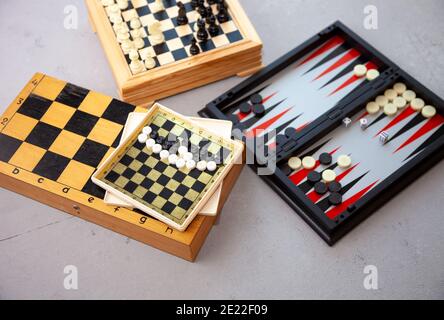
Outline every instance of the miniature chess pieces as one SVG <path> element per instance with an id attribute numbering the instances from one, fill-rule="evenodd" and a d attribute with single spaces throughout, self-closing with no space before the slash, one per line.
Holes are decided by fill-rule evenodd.
<path id="1" fill-rule="evenodd" d="M 156 21 L 149 25 L 148 30 L 151 37 L 151 39 L 150 39 L 153 45 L 157 45 L 162 43 L 165 41 L 165 37 L 164 37 L 161 24 L 159 21 Z"/>
<path id="2" fill-rule="evenodd" d="M 163 0 L 155 0 L 153 4 L 152 5 L 152 12 L 155 13 L 156 13 L 165 9 L 163 2 Z"/>

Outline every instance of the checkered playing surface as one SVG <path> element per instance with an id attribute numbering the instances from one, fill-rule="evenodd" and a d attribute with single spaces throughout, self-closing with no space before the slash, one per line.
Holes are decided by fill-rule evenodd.
<path id="1" fill-rule="evenodd" d="M 147 149 L 145 144 L 140 144 L 136 139 L 126 153 L 104 178 L 104 182 L 145 205 L 175 222 L 180 224 L 185 221 L 188 216 L 214 182 L 215 176 L 223 170 L 224 166 L 222 163 L 215 172 L 202 172 L 197 169 L 190 170 L 184 169 L 180 170 L 164 161 Z M 199 157 L 223 163 L 230 155 L 231 151 L 214 142 L 208 140 L 161 115 L 156 115 L 150 125 L 161 136 L 175 141 L 179 137 L 186 137 L 190 143 L 190 149 L 194 153 L 196 161 Z"/>
<path id="2" fill-rule="evenodd" d="M 155 0 L 132 0 L 126 10 L 122 11 L 122 18 L 127 22 L 129 30 L 131 30 L 129 21 L 132 14 L 136 13 L 140 20 L 143 28 L 143 39 L 145 42 L 145 47 L 139 51 L 143 57 L 143 51 L 149 51 L 156 61 L 157 67 L 185 59 L 191 56 L 189 49 L 191 45 L 191 40 L 195 33 L 194 26 L 198 18 L 198 14 L 191 6 L 191 0 L 181 0 L 185 6 L 189 21 L 188 25 L 179 26 L 177 23 L 178 9 L 177 0 L 164 0 L 165 10 L 157 13 L 152 13 L 151 7 Z M 242 40 L 243 38 L 235 23 L 231 18 L 228 22 L 220 24 L 220 34 L 214 37 L 210 37 L 206 42 L 199 42 L 202 52 L 206 52 L 218 48 L 223 47 L 236 42 Z M 150 39 L 147 27 L 156 19 L 161 22 L 162 28 L 165 38 L 165 42 L 159 45 L 151 46 Z M 214 14 L 217 14 L 217 10 L 216 5 L 212 5 Z M 128 55 L 125 55 L 129 65 L 130 61 Z"/>
<path id="3" fill-rule="evenodd" d="M 32 173 L 86 193 L 99 198 L 103 198 L 105 192 L 94 185 L 90 179 L 93 173 L 102 160 L 110 154 L 119 143 L 125 122 L 129 113 L 134 111 L 136 107 L 103 95 L 50 77 L 44 76 L 31 94 L 21 101 L 20 107 L 0 133 L 0 160 Z"/>

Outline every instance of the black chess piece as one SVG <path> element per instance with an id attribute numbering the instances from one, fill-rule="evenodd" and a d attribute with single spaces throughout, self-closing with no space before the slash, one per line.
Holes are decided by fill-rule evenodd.
<path id="1" fill-rule="evenodd" d="M 198 45 L 197 44 L 197 40 L 193 37 L 192 41 L 191 39 L 191 44 L 190 51 L 191 55 L 198 55 L 200 53 L 200 49 Z"/>
<path id="2" fill-rule="evenodd" d="M 218 18 L 219 23 L 224 23 L 228 21 L 229 19 L 228 11 L 227 10 L 223 5 L 219 5 L 219 10 L 217 16 L 217 20 Z"/>
<path id="3" fill-rule="evenodd" d="M 196 9 L 198 7 L 199 1 L 197 0 L 191 0 L 191 5 L 193 9 Z"/>
<path id="4" fill-rule="evenodd" d="M 206 8 L 205 3 L 204 1 L 200 1 L 197 9 L 198 12 L 201 17 L 204 18 L 207 16 L 207 6 Z"/>
<path id="5" fill-rule="evenodd" d="M 212 5 L 216 3 L 216 0 L 207 0 L 207 3 L 210 5 Z"/>
<path id="6" fill-rule="evenodd" d="M 210 24 L 210 19 L 213 15 L 214 17 L 213 11 L 211 7 L 212 6 L 208 6 L 207 8 L 206 6 L 206 17 L 205 17 L 207 25 L 208 24 Z"/>
<path id="7" fill-rule="evenodd" d="M 177 1 L 178 10 L 178 14 L 177 21 L 178 25 L 184 25 L 188 24 L 188 18 L 186 13 L 186 9 L 184 5 L 180 0 L 178 3 Z"/>
<path id="8" fill-rule="evenodd" d="M 198 40 L 203 41 L 209 40 L 208 39 L 208 33 L 206 29 L 206 27 L 205 20 L 201 19 L 200 18 L 197 22 L 198 29 L 197 34 L 197 36 Z"/>
<path id="9" fill-rule="evenodd" d="M 212 38 L 218 35 L 220 31 L 220 27 L 216 24 L 216 19 L 214 15 L 210 17 L 209 25 L 208 30 Z"/>
<path id="10" fill-rule="evenodd" d="M 228 5 L 225 0 L 216 0 L 215 2 L 217 3 L 217 7 L 219 11 L 221 7 L 225 7 L 223 8 L 228 9 Z"/>

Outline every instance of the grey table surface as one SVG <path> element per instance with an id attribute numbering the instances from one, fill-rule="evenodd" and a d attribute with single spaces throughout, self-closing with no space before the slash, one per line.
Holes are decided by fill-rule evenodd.
<path id="1" fill-rule="evenodd" d="M 423 298 L 444 299 L 444 163 L 440 163 L 353 231 L 331 249 L 290 209 L 288 205 L 248 168 L 244 170 L 224 209 L 221 223 L 211 231 L 196 263 L 192 264 L 100 227 L 2 189 L 0 195 L 0 298 L 78 299 L 82 298 L 183 299 L 321 299 L 347 298 L 358 299 Z M 300 0 L 240 0 L 264 42 L 264 63 L 269 63 L 336 20 L 341 20 L 437 94 L 444 97 L 444 0 L 375 0 L 371 3 L 378 7 L 379 25 L 378 30 L 366 30 L 363 25 L 367 0 L 306 1 Z M 116 86 L 99 41 L 90 28 L 85 7 L 81 0 L 1 0 L 0 5 L 0 71 L 0 90 L 1 112 L 5 109 L 35 72 L 39 71 L 116 97 Z M 243 79 L 231 78 L 161 101 L 166 105 L 187 115 L 193 115 L 209 101 Z M 64 29 L 64 8 L 73 4 L 78 10 L 79 24 L 76 30 Z M 68 264 L 78 268 L 78 290 L 64 289 L 64 268 Z M 378 290 L 366 290 L 363 284 L 366 265 L 375 265 L 378 271 Z"/>

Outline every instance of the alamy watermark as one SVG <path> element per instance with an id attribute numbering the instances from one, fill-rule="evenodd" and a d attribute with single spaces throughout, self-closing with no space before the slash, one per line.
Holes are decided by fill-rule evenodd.
<path id="1" fill-rule="evenodd" d="M 379 289 L 378 282 L 378 268 L 373 265 L 369 265 L 364 268 L 363 272 L 365 275 L 363 283 L 364 288 L 367 290 L 377 290 Z"/>
<path id="2" fill-rule="evenodd" d="M 64 15 L 64 19 L 63 24 L 64 28 L 68 30 L 77 30 L 78 28 L 79 21 L 78 16 L 78 8 L 74 5 L 66 5 L 63 11 Z"/>
<path id="3" fill-rule="evenodd" d="M 68 265 L 66 266 L 65 266 L 63 271 L 65 275 L 63 282 L 63 285 L 66 290 L 78 290 L 79 287 L 78 282 L 78 269 L 76 266 L 72 265 Z"/>

